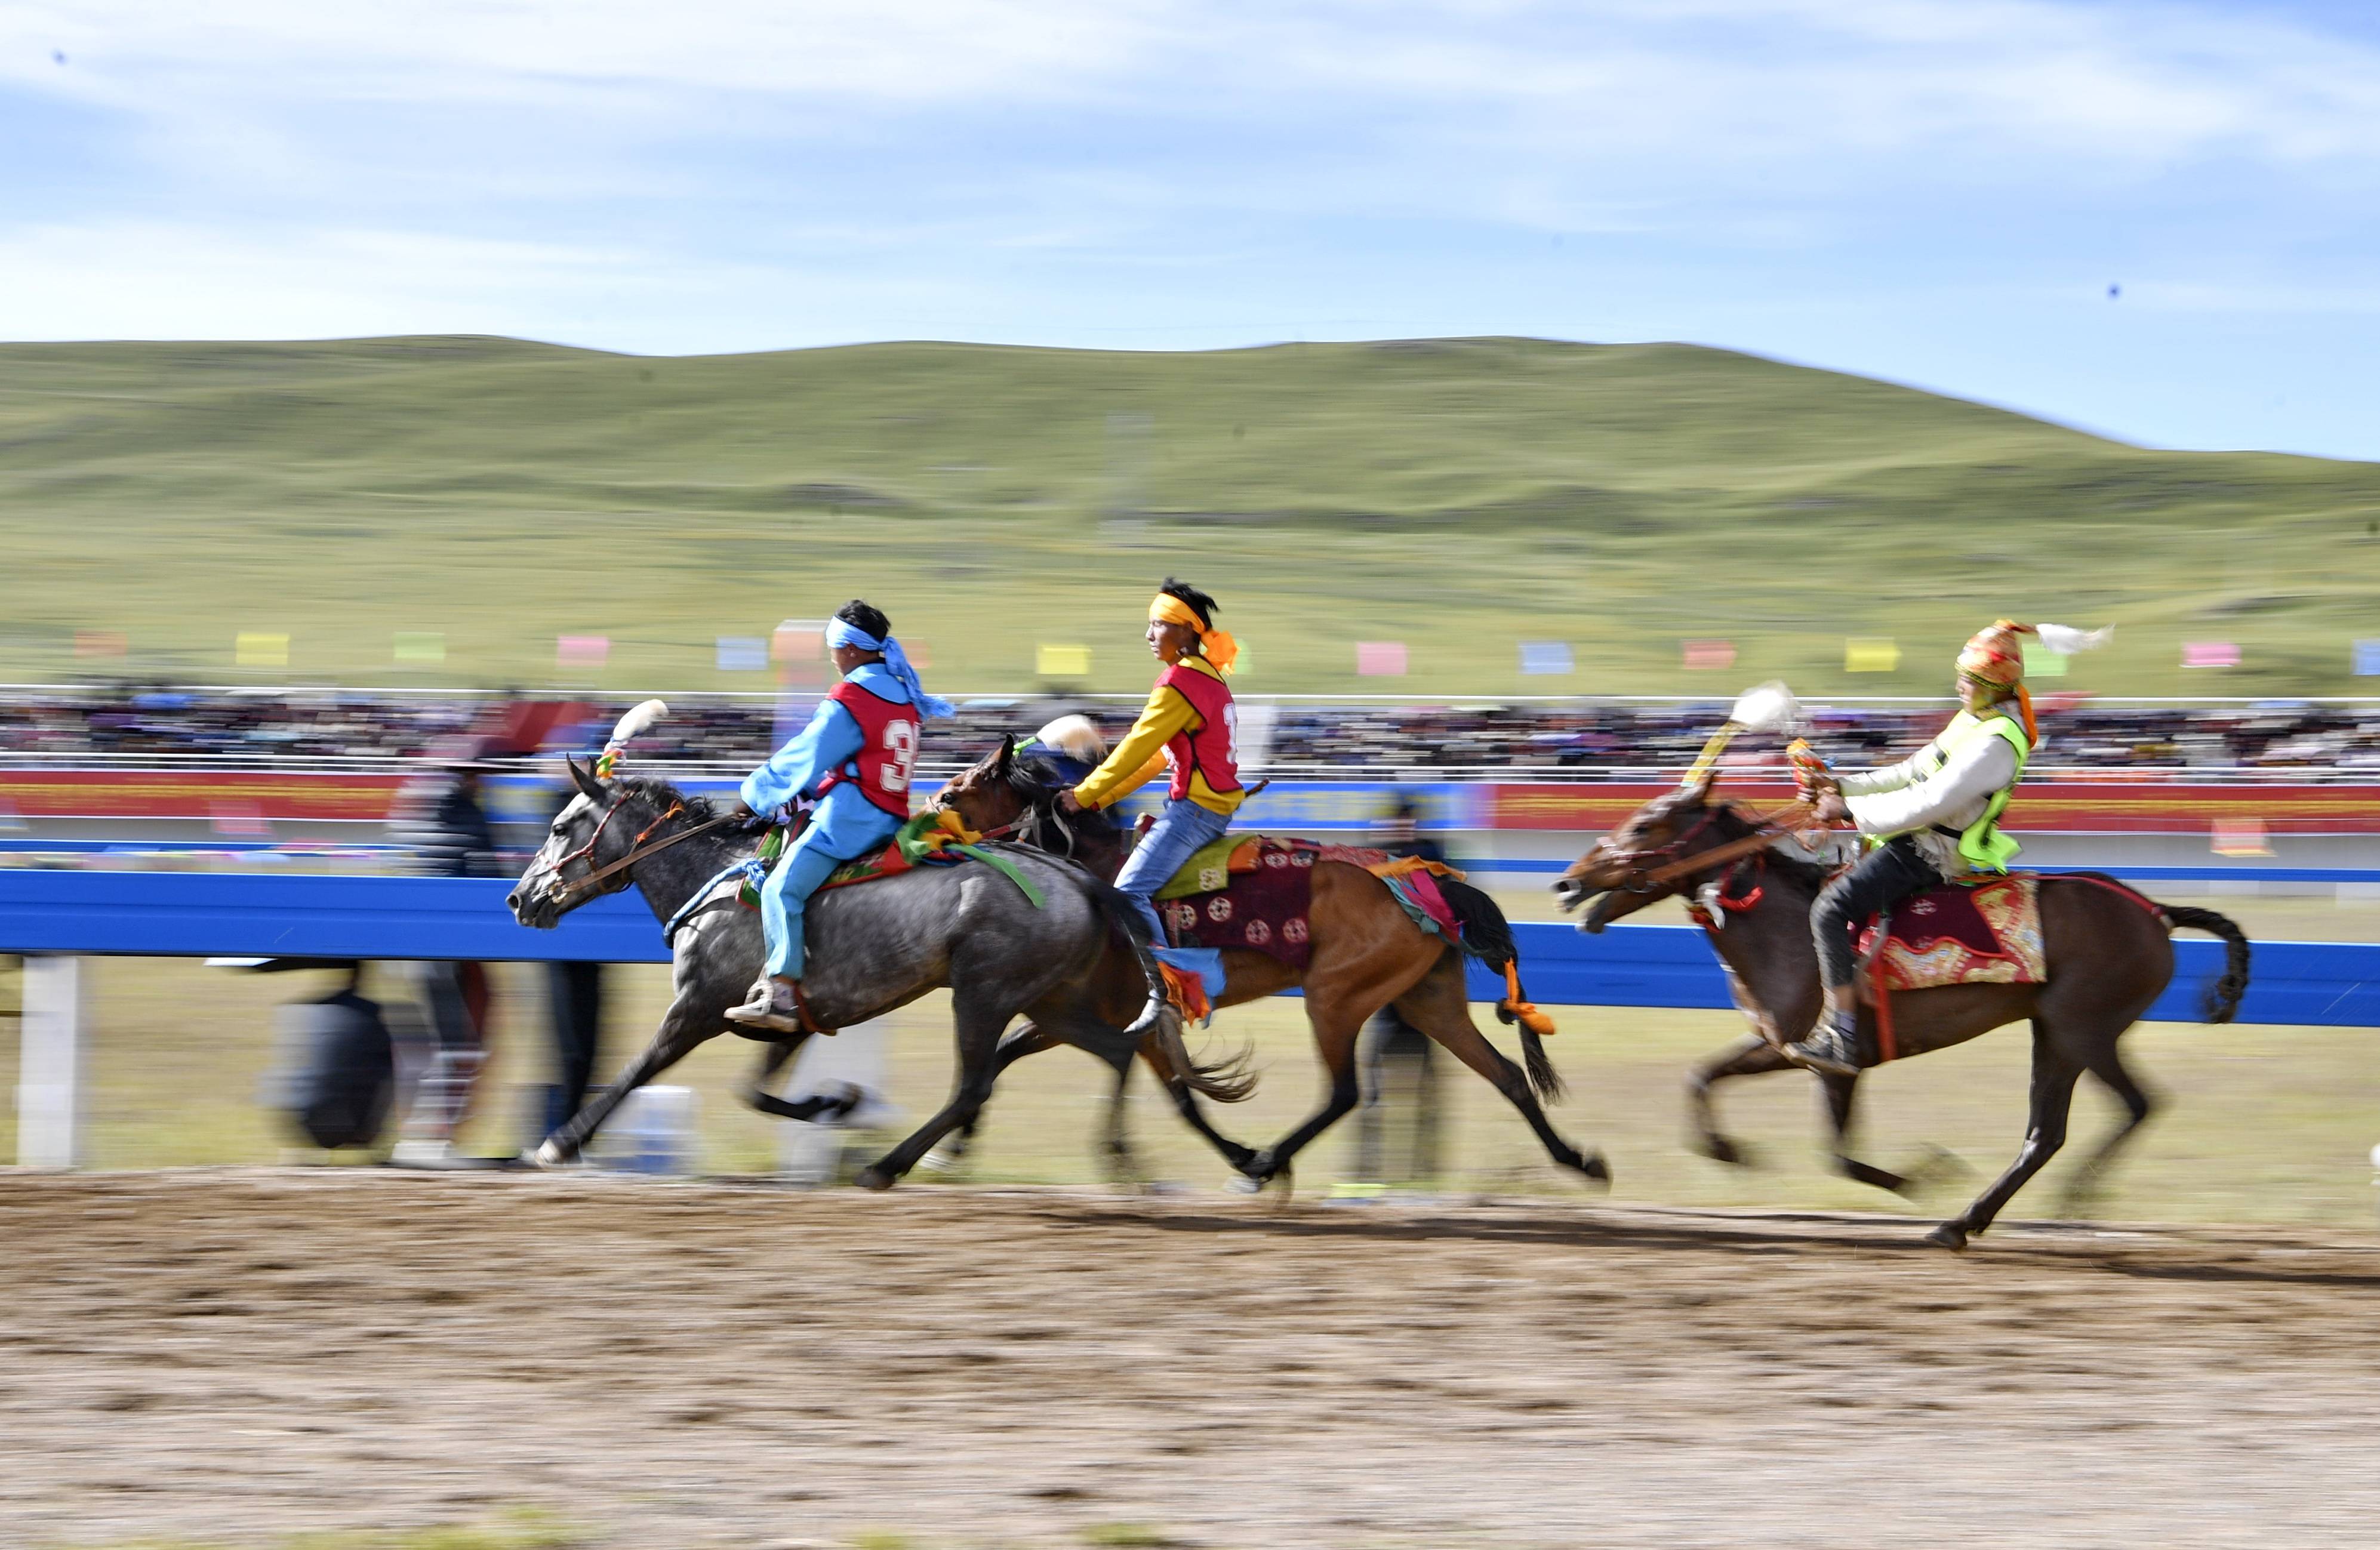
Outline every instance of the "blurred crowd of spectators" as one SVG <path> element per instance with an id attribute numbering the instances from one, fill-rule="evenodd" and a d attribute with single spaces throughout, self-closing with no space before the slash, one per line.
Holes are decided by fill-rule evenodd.
<path id="1" fill-rule="evenodd" d="M 263 760 L 401 759 L 434 757 L 487 721 L 493 700 L 328 689 L 298 695 L 96 687 L 0 695 L 0 755 L 239 756 Z M 1327 770 L 1675 768 L 1689 761 L 1727 711 L 1724 702 L 1566 701 L 1453 706 L 1279 702 L 1276 709 L 1253 697 L 1245 704 L 1243 741 L 1260 745 L 1263 769 Z M 2080 702 L 2044 709 L 2045 766 L 2302 769 L 2380 772 L 2380 707 L 2275 700 L 2195 707 Z M 722 767 L 747 765 L 766 756 L 782 733 L 778 707 L 771 700 L 690 695 L 673 698 L 670 717 L 638 743 L 640 760 Z M 1031 697 L 964 701 L 956 722 L 935 724 L 923 767 L 951 769 L 1068 709 L 1089 709 L 1112 738 L 1127 725 L 1137 702 Z M 1932 734 L 1950 708 L 1938 706 L 1815 709 L 1822 749 L 1837 762 L 1899 757 Z M 562 745 L 591 747 L 627 702 L 596 704 Z"/>

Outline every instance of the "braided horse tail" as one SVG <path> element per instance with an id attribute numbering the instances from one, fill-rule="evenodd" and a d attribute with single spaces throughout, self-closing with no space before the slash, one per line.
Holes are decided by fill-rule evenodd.
<path id="1" fill-rule="evenodd" d="M 1494 1008 L 1500 1022 L 1519 1026 L 1527 1078 L 1541 1102 L 1557 1103 L 1567 1091 L 1543 1044 L 1543 1037 L 1556 1031 L 1551 1019 L 1526 999 L 1519 978 L 1517 948 L 1509 921 L 1492 897 L 1467 883 L 1441 875 L 1437 879 L 1439 888 L 1463 929 L 1463 950 L 1505 976 L 1506 994 Z"/>
<path id="2" fill-rule="evenodd" d="M 2193 907 L 2162 904 L 2160 908 L 2170 927 L 2200 930 L 2222 938 L 2226 945 L 2226 970 L 2207 989 L 2203 1009 L 2205 1021 L 2214 1024 L 2232 1022 L 2249 984 L 2250 945 L 2244 932 L 2233 921 L 2216 912 Z"/>

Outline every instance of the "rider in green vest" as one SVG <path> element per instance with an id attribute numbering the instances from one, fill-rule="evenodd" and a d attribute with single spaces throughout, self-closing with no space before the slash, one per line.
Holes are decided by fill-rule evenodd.
<path id="1" fill-rule="evenodd" d="M 1822 890 L 1811 914 L 1826 1003 L 1819 1027 L 1784 1052 L 1800 1064 L 1830 1074 L 1854 1075 L 1864 1063 L 1857 1025 L 1853 944 L 1856 928 L 1904 899 L 1959 877 L 2006 872 L 2020 845 L 1997 827 L 2039 735 L 2023 679 L 2023 636 L 2034 635 L 2060 654 L 2105 643 L 2108 631 L 2090 635 L 2056 625 L 2027 625 L 2003 620 L 1971 638 L 1958 660 L 1956 685 L 1962 708 L 1938 735 L 1912 757 L 1884 769 L 1819 779 L 1818 817 L 1850 821 L 1867 841 L 1867 854 Z"/>

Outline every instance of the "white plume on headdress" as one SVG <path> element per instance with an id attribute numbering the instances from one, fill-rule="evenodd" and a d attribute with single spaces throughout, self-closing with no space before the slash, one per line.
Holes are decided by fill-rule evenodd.
<path id="1" fill-rule="evenodd" d="M 2056 655 L 2067 656 L 2105 647 L 2112 642 L 2114 626 L 2106 626 L 2094 631 L 2086 631 L 2054 624 L 2041 624 L 2033 626 L 2042 645 Z"/>
<path id="2" fill-rule="evenodd" d="M 1769 681 L 1744 692 L 1735 703 L 1727 721 L 1742 731 L 1765 732 L 1800 730 L 1806 721 L 1801 703 L 1783 681 Z"/>
<path id="3" fill-rule="evenodd" d="M 667 713 L 667 706 L 662 700 L 657 698 L 645 700 L 632 708 L 619 720 L 607 741 L 607 748 L 617 748 L 650 728 Z"/>
<path id="4" fill-rule="evenodd" d="M 1104 761 L 1108 749 L 1094 722 L 1086 715 L 1071 714 L 1050 721 L 1036 733 L 1036 741 L 1072 758 L 1095 764 Z"/>

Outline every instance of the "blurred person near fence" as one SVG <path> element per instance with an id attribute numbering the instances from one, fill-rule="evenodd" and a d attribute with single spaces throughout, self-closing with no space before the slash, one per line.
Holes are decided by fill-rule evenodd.
<path id="1" fill-rule="evenodd" d="M 485 1061 L 492 988 L 485 963 L 430 960 L 407 965 L 415 991 L 422 1004 L 434 1046 L 413 1093 L 395 1161 L 431 1165 L 451 1158 L 454 1133 L 465 1117 Z M 475 736 L 446 745 L 436 752 L 433 770 L 399 791 L 390 819 L 389 839 L 400 849 L 400 868 L 412 877 L 499 878 L 505 875 L 490 821 L 481 803 L 480 775 L 492 768 L 490 739 Z"/>
<path id="2" fill-rule="evenodd" d="M 1392 1003 L 1377 1012 L 1366 1027 L 1359 1055 L 1364 1094 L 1357 1118 L 1355 1174 L 1366 1184 L 1426 1181 L 1438 1176 L 1439 1156 L 1439 1096 L 1430 1038 L 1400 1015 Z M 1392 855 L 1444 864 L 1444 847 L 1421 830 L 1419 805 L 1403 796 L 1374 832 L 1375 846 Z M 1390 1132 L 1400 1116 L 1403 1117 L 1404 1146 L 1395 1147 Z"/>

